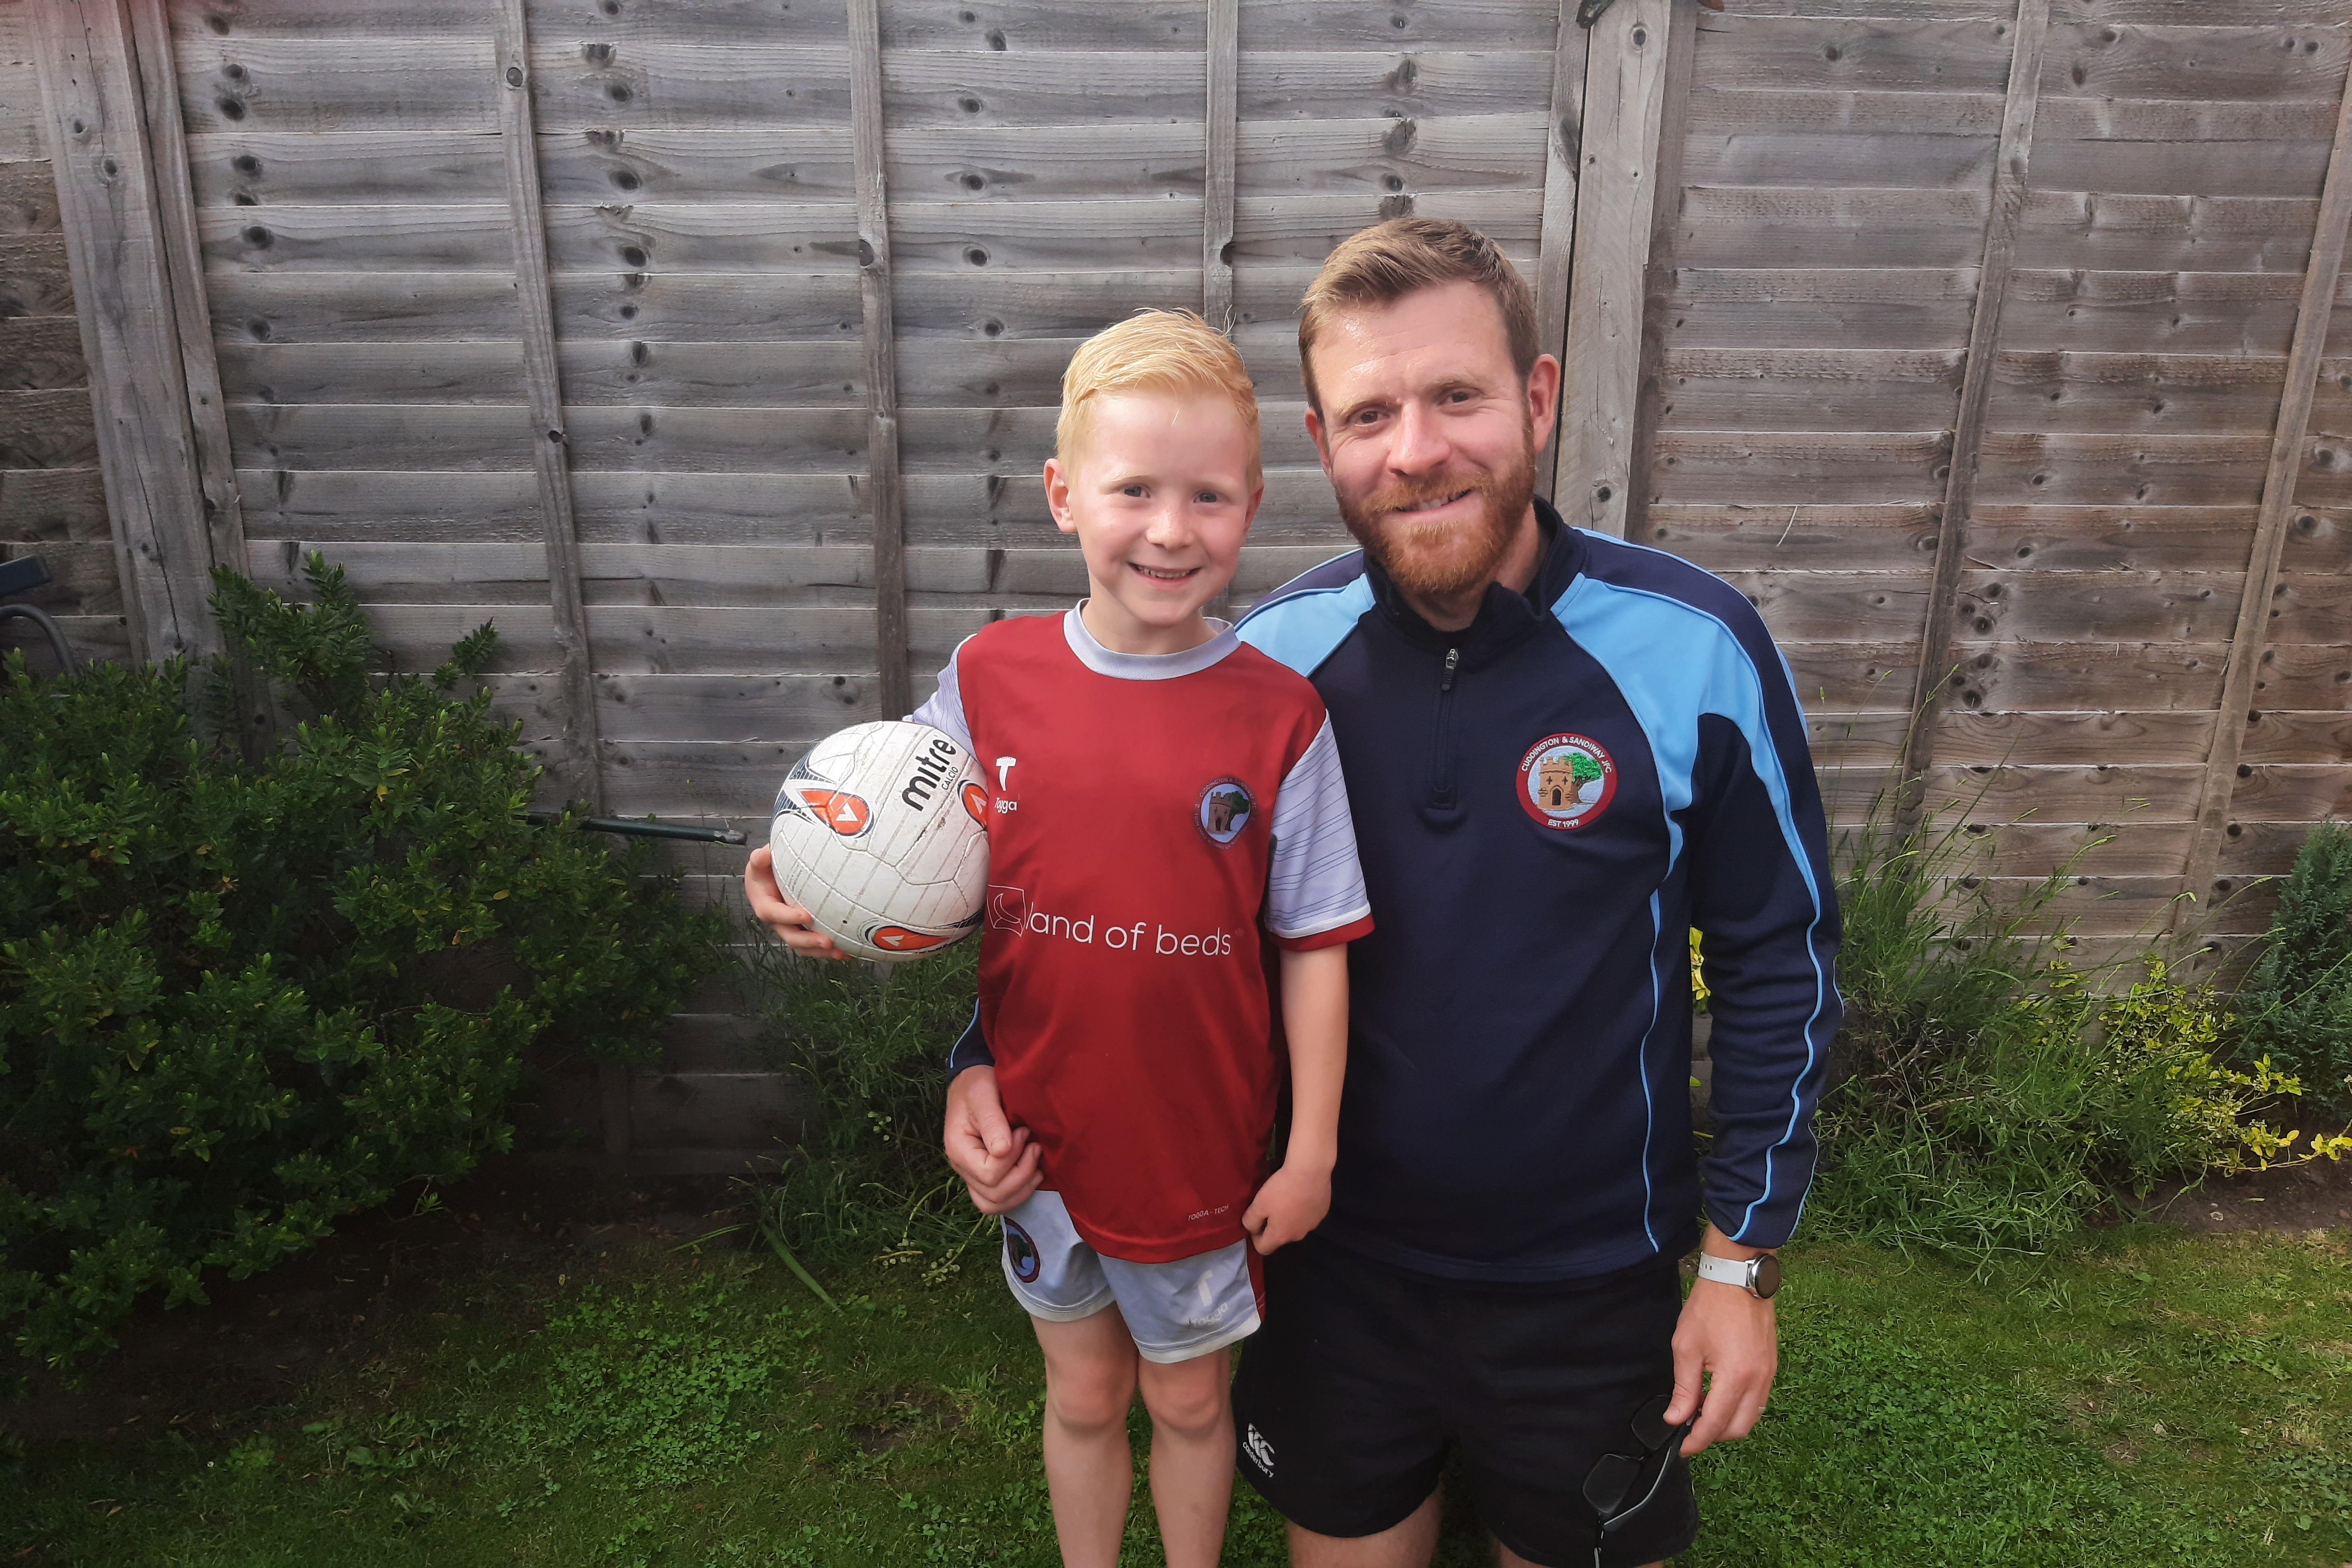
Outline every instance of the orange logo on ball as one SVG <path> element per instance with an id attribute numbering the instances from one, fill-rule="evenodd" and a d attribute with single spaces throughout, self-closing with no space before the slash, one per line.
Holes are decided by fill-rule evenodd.
<path id="1" fill-rule="evenodd" d="M 968 812 L 975 821 L 986 826 L 988 799 L 985 790 L 979 784 L 968 783 L 962 786 L 961 798 Z"/>
<path id="2" fill-rule="evenodd" d="M 863 834 L 870 825 L 870 808 L 863 799 L 847 792 L 816 788 L 802 787 L 795 791 L 800 800 L 822 821 L 841 836 L 853 837 Z"/>
<path id="3" fill-rule="evenodd" d="M 940 945 L 951 941 L 950 937 L 913 931 L 896 925 L 877 926 L 868 939 L 875 947 L 894 952 L 916 952 Z"/>

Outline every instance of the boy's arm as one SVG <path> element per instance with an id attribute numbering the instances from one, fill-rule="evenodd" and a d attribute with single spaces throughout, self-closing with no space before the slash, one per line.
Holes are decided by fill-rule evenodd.
<path id="1" fill-rule="evenodd" d="M 975 1005 L 971 1022 L 950 1053 L 949 1079 L 942 1146 L 952 1170 L 966 1183 L 975 1206 L 984 1214 L 1003 1214 L 1020 1206 L 1040 1184 L 1039 1156 L 1028 1129 L 1013 1125 L 1005 1116 L 979 1006 Z"/>
<path id="2" fill-rule="evenodd" d="M 1264 1185 L 1245 1212 L 1243 1222 L 1261 1252 L 1269 1252 L 1310 1232 L 1328 1211 L 1345 1065 L 1349 999 L 1347 945 L 1372 929 L 1336 741 L 1327 716 L 1284 778 L 1269 816 L 1273 845 L 1266 900 L 1266 925 L 1280 948 L 1280 1001 L 1290 1056 L 1293 1121 L 1282 1166 Z"/>
<path id="3" fill-rule="evenodd" d="M 1339 1111 L 1345 1072 L 1349 994 L 1346 943 L 1301 951 L 1286 949 L 1280 953 L 1280 983 L 1284 1025 L 1288 1042 L 1292 1107 L 1291 1124 L 1281 1166 L 1260 1189 L 1242 1221 L 1262 1254 L 1304 1237 L 1318 1224 L 1329 1206 L 1331 1172 L 1336 1162 Z"/>
<path id="4" fill-rule="evenodd" d="M 785 898 L 774 875 L 772 848 L 763 844 L 752 850 L 746 862 L 745 876 L 746 900 L 754 917 L 790 949 L 804 957 L 835 960 L 846 958 L 831 938 L 816 929 L 808 911 Z M 957 663 L 961 644 L 939 673 L 936 691 L 908 719 L 942 730 L 969 752 L 971 743 L 961 701 Z"/>

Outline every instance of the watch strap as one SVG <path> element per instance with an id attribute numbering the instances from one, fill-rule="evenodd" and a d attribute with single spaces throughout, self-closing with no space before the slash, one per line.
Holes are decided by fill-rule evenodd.
<path id="1" fill-rule="evenodd" d="M 1727 1285 L 1753 1293 L 1755 1260 L 1726 1258 L 1700 1252 L 1696 1272 L 1698 1278 Z"/>

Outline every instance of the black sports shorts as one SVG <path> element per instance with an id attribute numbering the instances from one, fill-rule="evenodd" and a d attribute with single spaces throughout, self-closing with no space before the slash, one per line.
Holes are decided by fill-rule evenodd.
<path id="1" fill-rule="evenodd" d="M 1682 1300 L 1675 1260 L 1661 1258 L 1601 1277 L 1553 1285 L 1486 1285 L 1447 1280 L 1393 1267 L 1310 1236 L 1265 1258 L 1264 1327 L 1246 1342 L 1233 1393 L 1241 1473 L 1280 1513 L 1309 1531 L 1345 1539 L 1375 1534 L 1400 1523 L 1433 1493 L 1449 1451 L 1457 1449 L 1479 1521 L 1518 1556 L 1547 1568 L 1590 1568 L 1601 1538 L 1598 1515 L 1581 1494 L 1585 1479 L 1603 1453 L 1641 1454 L 1629 1425 L 1639 1407 L 1673 1385 L 1671 1342 Z M 1656 1497 L 1611 1536 L 1599 1561 L 1608 1568 L 1633 1568 L 1686 1551 L 1696 1536 L 1697 1514 L 1686 1462 L 1678 1458 Z"/>

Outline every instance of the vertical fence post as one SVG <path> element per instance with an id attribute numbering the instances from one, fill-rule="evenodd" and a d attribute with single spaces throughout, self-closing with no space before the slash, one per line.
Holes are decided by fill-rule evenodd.
<path id="1" fill-rule="evenodd" d="M 530 408 L 532 453 L 555 638 L 561 659 L 560 684 L 564 735 L 551 771 L 572 799 L 602 812 L 604 796 L 592 652 L 583 590 L 546 241 L 542 196 L 536 150 L 533 86 L 523 0 L 500 0 L 498 38 L 499 124 L 521 340 L 523 380 Z"/>
<path id="2" fill-rule="evenodd" d="M 545 234 L 542 190 L 537 159 L 532 75 L 524 0 L 500 0 L 497 45 L 500 132 L 521 338 L 523 376 L 531 420 L 530 436 L 555 639 L 561 658 L 560 705 L 564 731 L 551 770 L 570 799 L 603 811 L 602 761 L 591 641 L 583 590 Z M 632 1147 L 629 1069 L 618 1063 L 599 1065 L 599 1089 L 606 1153 L 625 1156 Z"/>
<path id="3" fill-rule="evenodd" d="M 1948 677 L 1959 575 L 1994 376 L 2019 221 L 2029 188 L 2030 161 L 2040 89 L 2041 63 L 2049 24 L 2050 0 L 2020 0 L 2013 30 L 2012 56 L 1975 300 L 1950 451 L 1935 563 L 1927 604 L 1896 801 L 1895 824 L 1898 834 L 1916 828 L 1927 805 L 1927 771 L 1933 758 L 1937 716 Z"/>
<path id="4" fill-rule="evenodd" d="M 1697 40 L 1698 5 L 1679 3 L 1669 7 L 1658 148 L 1654 158 L 1651 226 L 1643 267 L 1640 339 L 1636 363 L 1634 416 L 1619 536 L 1637 540 L 1646 531 L 1659 430 L 1668 402 L 1664 366 L 1668 312 L 1675 283 L 1676 235 L 1683 207 L 1682 173 Z"/>
<path id="5" fill-rule="evenodd" d="M 251 570 L 211 320 L 169 22 L 163 0 L 128 0 L 132 43 L 139 70 L 163 259 L 171 293 L 210 562 L 243 574 Z M 241 748 L 256 759 L 272 742 L 276 719 L 265 685 L 242 650 L 230 650 Z"/>
<path id="6" fill-rule="evenodd" d="M 896 379 L 892 266 L 884 154 L 885 132 L 878 0 L 848 0 L 852 121 L 864 353 L 868 400 L 867 496 L 871 518 L 878 683 L 882 712 L 888 717 L 901 716 L 913 707 L 909 665 L 902 485 L 899 470 L 898 402 Z"/>
<path id="7" fill-rule="evenodd" d="M 1202 314 L 1212 327 L 1229 335 L 1234 326 L 1234 227 L 1235 201 L 1237 110 L 1238 0 L 1208 0 L 1205 69 L 1206 77 Z"/>
<path id="8" fill-rule="evenodd" d="M 216 541 L 205 520 L 220 505 L 206 494 L 190 409 L 190 380 L 181 352 L 184 316 L 205 309 L 200 292 L 184 300 L 175 289 L 163 197 L 132 26 L 121 0 L 44 0 L 29 8 L 54 160 L 60 213 L 89 380 L 100 464 L 132 649 L 143 658 L 208 657 L 223 649 L 207 602 Z M 154 119 L 177 116 L 176 98 L 151 108 Z M 184 163 L 171 176 L 185 181 Z M 245 568 L 241 555 L 225 563 Z"/>
<path id="9" fill-rule="evenodd" d="M 1617 0 L 1591 27 L 1583 102 L 1580 174 L 1574 206 L 1574 257 L 1570 286 L 1557 489 L 1567 521 L 1612 535 L 1623 535 L 1632 474 L 1647 268 L 1657 189 L 1674 5 L 1692 0 Z"/>
<path id="10" fill-rule="evenodd" d="M 1546 162 L 1535 284 L 1538 348 L 1565 359 L 1567 329 L 1583 130 L 1581 104 L 1590 39 L 1587 30 L 1575 20 L 1580 0 L 1560 0 L 1558 9 L 1552 79 L 1546 132 Z M 1554 426 L 1537 459 L 1537 489 L 1549 499 L 1554 498 L 1561 440 L 1560 408 L 1555 408 Z"/>
<path id="11" fill-rule="evenodd" d="M 2315 224 L 2238 613 L 2234 624 L 2180 897 L 2173 902 L 2171 933 L 2176 951 L 2194 936 L 2194 915 L 2209 907 L 2236 783 L 2256 679 L 2268 641 L 2266 634 L 2289 520 L 2305 460 L 2308 427 L 2347 248 L 2347 220 L 2352 220 L 2352 75 L 2347 75 Z"/>

